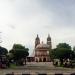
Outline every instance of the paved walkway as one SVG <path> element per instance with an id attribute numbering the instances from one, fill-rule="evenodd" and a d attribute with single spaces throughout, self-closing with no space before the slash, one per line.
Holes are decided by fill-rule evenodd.
<path id="1" fill-rule="evenodd" d="M 0 71 L 0 75 L 3 75 L 14 72 L 15 75 L 22 75 L 22 73 L 25 74 L 38 75 L 39 73 L 43 74 L 42 73 L 49 75 L 54 75 L 56 73 L 61 73 L 65 75 L 70 75 L 71 73 L 75 73 L 75 69 L 68 68 L 56 67 L 53 66 L 52 63 L 46 62 L 48 63 L 35 63 L 37 62 L 34 63 L 30 62 L 32 63 L 27 63 L 27 65 L 25 66 L 18 67 L 14 69 L 15 68 L 11 69 L 1 69 Z"/>

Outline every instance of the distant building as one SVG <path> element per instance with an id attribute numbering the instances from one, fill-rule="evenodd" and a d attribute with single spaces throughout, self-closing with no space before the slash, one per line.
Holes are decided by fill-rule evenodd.
<path id="1" fill-rule="evenodd" d="M 51 38 L 49 34 L 47 38 L 47 43 L 46 44 L 42 43 L 44 42 L 40 43 L 40 39 L 38 35 L 37 36 L 35 40 L 35 54 L 34 58 L 35 56 L 35 61 L 38 62 L 49 62 L 50 61 L 49 50 L 50 50 L 52 49 Z"/>

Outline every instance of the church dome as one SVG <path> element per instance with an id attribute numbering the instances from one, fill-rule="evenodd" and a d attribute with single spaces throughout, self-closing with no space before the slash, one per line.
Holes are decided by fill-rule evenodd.
<path id="1" fill-rule="evenodd" d="M 41 43 L 43 44 L 39 44 L 35 47 L 38 48 L 49 48 L 49 45 L 45 44 Z"/>

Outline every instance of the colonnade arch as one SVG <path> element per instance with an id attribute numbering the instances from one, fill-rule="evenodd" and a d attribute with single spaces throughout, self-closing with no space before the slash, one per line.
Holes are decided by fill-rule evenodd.
<path id="1" fill-rule="evenodd" d="M 49 59 L 45 57 L 41 58 L 43 57 L 37 58 L 39 57 L 35 58 L 35 61 L 38 62 L 47 62 L 48 60 Z"/>

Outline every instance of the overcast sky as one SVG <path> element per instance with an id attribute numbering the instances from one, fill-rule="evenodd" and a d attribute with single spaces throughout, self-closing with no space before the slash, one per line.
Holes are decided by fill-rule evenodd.
<path id="1" fill-rule="evenodd" d="M 42 42 L 43 40 L 45 44 L 46 43 L 46 39 L 49 33 L 52 39 L 52 47 L 55 48 L 58 43 L 66 42 L 67 43 L 71 45 L 71 46 L 75 46 L 75 0 L 0 0 L 0 33 L 1 31 L 0 36 L 2 37 L 0 37 L 3 42 L 0 45 L 8 49 L 9 50 L 11 49 L 14 43 L 18 43 L 24 45 L 30 49 L 30 54 L 31 54 L 34 48 L 35 38 L 37 34 L 38 34 L 41 39 Z"/>

